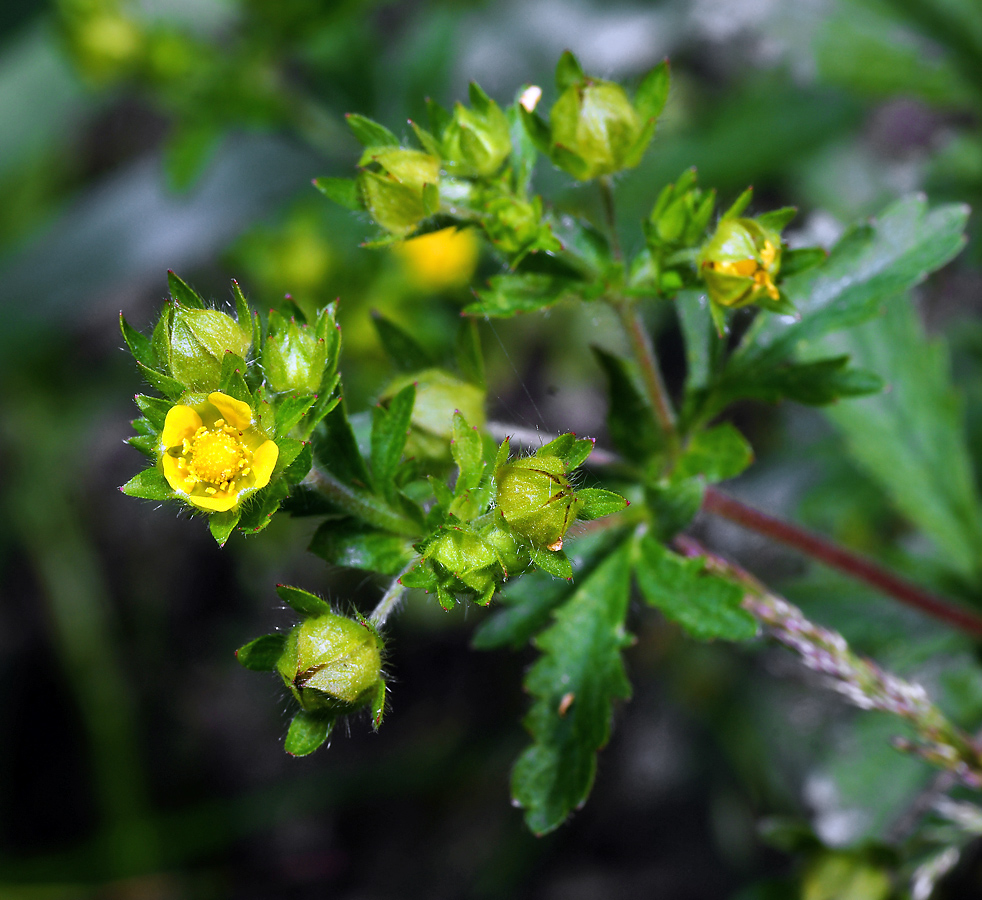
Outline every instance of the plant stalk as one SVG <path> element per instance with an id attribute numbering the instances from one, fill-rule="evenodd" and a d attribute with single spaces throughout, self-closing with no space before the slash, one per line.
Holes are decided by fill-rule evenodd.
<path id="1" fill-rule="evenodd" d="M 314 466 L 310 471 L 302 483 L 308 487 L 320 493 L 331 502 L 353 516 L 367 523 L 396 534 L 411 537 L 419 537 L 419 527 L 409 519 L 395 512 L 376 497 L 344 483 L 329 472 Z"/>

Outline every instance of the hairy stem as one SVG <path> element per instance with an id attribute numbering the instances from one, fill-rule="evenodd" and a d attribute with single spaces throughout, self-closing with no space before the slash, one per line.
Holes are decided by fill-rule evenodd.
<path id="1" fill-rule="evenodd" d="M 392 612 L 396 609 L 407 589 L 400 580 L 416 563 L 418 559 L 414 558 L 394 579 L 369 617 L 369 621 L 376 627 L 381 627 Z"/>
<path id="2" fill-rule="evenodd" d="M 621 261 L 623 257 L 618 236 L 612 182 L 610 176 L 603 176 L 598 180 L 605 222 L 607 227 L 613 256 L 617 261 Z"/>
<path id="3" fill-rule="evenodd" d="M 754 509 L 710 486 L 705 492 L 703 509 L 782 543 L 847 574 L 889 596 L 917 609 L 930 616 L 976 637 L 982 637 L 982 616 L 934 594 L 906 580 L 869 559 L 794 524 L 771 516 Z"/>
<path id="4" fill-rule="evenodd" d="M 329 472 L 314 466 L 304 480 L 303 484 L 320 493 L 332 503 L 353 516 L 367 523 L 396 534 L 412 537 L 419 537 L 419 527 L 409 519 L 395 512 L 375 496 L 344 483 Z"/>

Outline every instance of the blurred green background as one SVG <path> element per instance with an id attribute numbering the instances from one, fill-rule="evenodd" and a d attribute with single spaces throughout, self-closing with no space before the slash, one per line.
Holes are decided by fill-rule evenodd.
<path id="1" fill-rule="evenodd" d="M 508 802 L 508 768 L 523 743 L 521 677 L 533 654 L 474 653 L 467 642 L 483 610 L 442 613 L 433 601 L 414 600 L 391 626 L 392 709 L 379 736 L 359 720 L 314 757 L 295 761 L 281 751 L 289 710 L 284 689 L 235 665 L 234 647 L 291 621 L 272 589 L 285 581 L 370 609 L 381 586 L 304 554 L 312 524 L 280 516 L 263 535 L 218 550 L 202 523 L 116 491 L 143 463 L 124 441 L 140 380 L 118 334 L 118 312 L 144 330 L 154 322 L 171 268 L 220 305 L 229 302 L 232 276 L 261 309 L 290 293 L 305 308 L 339 298 L 349 407 L 363 410 L 391 377 L 369 321 L 378 308 L 444 352 L 468 289 L 421 278 L 397 254 L 360 248 L 371 223 L 332 206 L 310 186 L 314 176 L 349 174 L 359 154 L 342 114 L 357 110 L 408 136 L 407 118 L 422 117 L 427 95 L 450 105 L 474 78 L 502 104 L 527 82 L 549 86 L 561 50 L 573 49 L 588 72 L 630 82 L 668 54 L 675 79 L 666 113 L 646 161 L 617 185 L 624 223 L 646 216 L 659 188 L 692 164 L 726 202 L 752 182 L 760 209 L 797 204 L 796 241 L 829 245 L 848 223 L 913 190 L 975 204 L 982 188 L 982 11 L 975 0 L 703 0 L 649 3 L 379 0 L 8 0 L 0 6 L 0 829 L 0 898 L 634 898 L 794 897 L 809 860 L 769 847 L 756 828 L 762 816 L 785 815 L 834 849 L 886 841 L 931 772 L 889 747 L 893 723 L 852 714 L 777 650 L 692 644 L 650 611 L 636 610 L 628 662 L 636 697 L 619 711 L 591 801 L 562 831 L 532 839 Z M 750 502 L 808 523 L 929 583 L 939 583 L 930 552 L 818 412 L 747 405 L 736 414 L 760 461 L 736 489 Z M 702 522 L 703 534 L 886 664 L 924 681 L 967 728 L 982 720 L 982 669 L 972 648 L 946 631 L 732 528 Z M 603 435 L 603 382 L 586 348 L 610 325 L 591 310 L 566 309 L 485 327 L 491 419 L 525 427 Z M 917 297 L 929 333 L 946 337 L 977 475 L 982 464 L 982 242 L 975 218 L 968 250 Z M 597 214 L 598 198 L 540 163 L 538 189 L 564 208 Z M 680 388 L 685 360 L 673 316 L 656 318 L 670 386 Z M 944 896 L 975 896 L 980 859 L 967 852 Z M 486 256 L 477 277 L 497 271 Z"/>

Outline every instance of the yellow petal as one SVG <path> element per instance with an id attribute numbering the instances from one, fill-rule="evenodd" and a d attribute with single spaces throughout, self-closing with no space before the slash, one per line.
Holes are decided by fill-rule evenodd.
<path id="1" fill-rule="evenodd" d="M 202 424 L 202 420 L 198 413 L 190 407 L 181 405 L 176 405 L 169 410 L 166 416 L 164 425 L 161 435 L 161 452 L 172 447 L 180 446 L 185 438 L 189 438 Z"/>
<path id="2" fill-rule="evenodd" d="M 178 459 L 165 453 L 161 458 L 161 462 L 165 478 L 172 489 L 182 494 L 189 494 L 193 487 L 194 483 L 187 476 L 186 472 L 182 468 Z"/>
<path id="3" fill-rule="evenodd" d="M 268 440 L 253 453 L 252 469 L 255 479 L 254 489 L 258 490 L 266 486 L 269 482 L 278 457 L 278 447 L 274 441 Z"/>
<path id="4" fill-rule="evenodd" d="M 226 422 L 234 428 L 243 431 L 253 425 L 252 409 L 247 403 L 240 401 L 220 392 L 214 392 L 208 395 L 208 400 L 219 412 Z"/>
<path id="5" fill-rule="evenodd" d="M 189 496 L 187 500 L 191 505 L 208 512 L 224 512 L 229 510 L 236 506 L 238 502 L 238 495 L 228 492 L 222 492 L 212 495 L 203 495 Z"/>

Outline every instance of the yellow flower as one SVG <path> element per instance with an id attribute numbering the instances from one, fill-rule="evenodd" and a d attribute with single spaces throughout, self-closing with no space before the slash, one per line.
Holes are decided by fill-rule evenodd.
<path id="1" fill-rule="evenodd" d="M 207 512 L 224 512 L 235 508 L 246 496 L 268 484 L 278 456 L 278 446 L 257 428 L 250 405 L 219 392 L 208 394 L 207 400 L 195 406 L 175 405 L 166 415 L 159 451 L 164 475 L 170 487 L 192 505 Z"/>
<path id="2" fill-rule="evenodd" d="M 415 287 L 424 290 L 441 290 L 462 287 L 468 283 L 476 268 L 479 252 L 479 244 L 473 229 L 458 230 L 452 226 L 438 231 L 410 239 L 394 247 L 394 251 L 400 256 L 405 265 L 407 277 Z"/>

